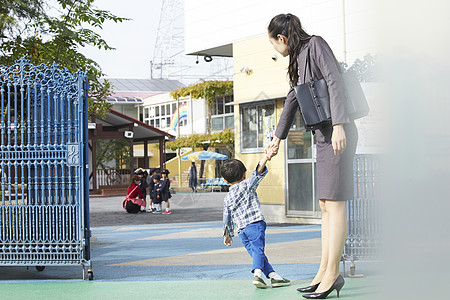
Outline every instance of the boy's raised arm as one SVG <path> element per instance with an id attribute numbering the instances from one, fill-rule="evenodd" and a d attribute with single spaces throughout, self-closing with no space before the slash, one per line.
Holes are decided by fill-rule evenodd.
<path id="1" fill-rule="evenodd" d="M 260 161 L 258 165 L 257 172 L 257 174 L 261 174 L 264 171 L 265 167 L 266 164 L 269 159 L 268 159 L 267 155 L 264 155 L 264 156 Z"/>

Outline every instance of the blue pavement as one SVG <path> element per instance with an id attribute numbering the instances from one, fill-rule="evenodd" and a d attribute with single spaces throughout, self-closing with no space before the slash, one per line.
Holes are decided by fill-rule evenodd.
<path id="1" fill-rule="evenodd" d="M 190 265 L 188 259 L 185 265 L 171 265 L 170 257 L 217 250 L 224 251 L 231 249 L 223 246 L 223 239 L 221 235 L 210 237 L 190 237 L 189 233 L 194 230 L 203 229 L 215 229 L 220 233 L 222 229 L 222 224 L 218 222 L 208 222 L 204 223 L 172 224 L 123 227 L 106 227 L 93 229 L 93 234 L 96 239 L 93 243 L 94 271 L 96 280 L 181 280 L 204 279 L 212 280 L 223 279 L 250 279 L 251 259 L 243 248 L 243 255 L 247 258 L 244 264 L 232 265 L 222 265 L 220 261 L 213 261 L 214 265 Z M 320 226 L 316 225 L 296 226 L 283 227 L 282 230 L 295 229 L 316 229 L 317 231 L 307 232 L 300 234 L 295 232 L 278 234 L 267 234 L 266 240 L 268 244 L 295 241 L 316 238 L 320 238 Z M 303 265 L 288 264 L 274 265 L 277 271 L 287 277 L 301 279 L 311 278 L 317 269 L 317 262 Z M 152 266 L 135 265 L 131 266 L 116 266 L 113 268 L 120 268 L 120 272 L 109 272 L 112 264 L 131 262 L 142 260 L 154 259 L 157 258 L 166 258 L 166 265 Z M 165 235 L 187 233 L 185 238 L 143 240 L 147 238 L 164 237 Z M 238 237 L 234 241 L 232 248 L 243 247 Z"/>
<path id="2" fill-rule="evenodd" d="M 266 233 L 266 253 L 272 265 L 279 274 L 294 281 L 291 287 L 261 291 L 254 288 L 251 283 L 251 260 L 237 236 L 232 247 L 225 247 L 223 243 L 221 222 L 190 223 L 138 225 L 92 228 L 92 254 L 94 281 L 81 281 L 81 266 L 48 266 L 42 273 L 33 268 L 19 267 L 0 267 L 0 287 L 3 299 L 77 299 L 81 298 L 92 299 L 144 299 L 240 299 L 247 298 L 270 299 L 288 299 L 300 296 L 295 289 L 310 282 L 317 270 L 320 257 L 320 225 L 304 225 L 282 226 L 275 224 L 269 224 Z M 358 297 L 373 290 L 373 282 L 367 278 L 363 279 L 346 279 L 345 299 L 368 299 Z M 366 263 L 358 263 L 358 270 L 368 274 L 373 273 L 373 265 Z M 224 294 L 216 295 L 218 290 Z"/>

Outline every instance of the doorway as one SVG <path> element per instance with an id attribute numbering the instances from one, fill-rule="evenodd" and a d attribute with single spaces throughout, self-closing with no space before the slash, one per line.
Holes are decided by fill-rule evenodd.
<path id="1" fill-rule="evenodd" d="M 299 111 L 297 111 L 294 121 L 290 129 L 286 143 L 286 183 L 287 215 L 291 215 L 309 217 L 315 217 L 319 218 L 321 216 L 318 199 L 316 195 L 316 182 L 315 178 L 316 170 L 315 140 L 312 131 L 305 131 L 303 119 Z"/>

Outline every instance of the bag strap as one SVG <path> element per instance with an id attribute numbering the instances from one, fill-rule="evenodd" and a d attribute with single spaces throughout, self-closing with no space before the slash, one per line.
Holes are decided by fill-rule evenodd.
<path id="1" fill-rule="evenodd" d="M 309 41 L 308 43 L 308 47 L 307 52 L 306 61 L 304 69 L 303 83 L 306 83 L 306 71 L 308 71 L 309 78 L 309 82 L 311 82 L 313 81 L 311 68 L 310 57 L 310 52 Z"/>
<path id="2" fill-rule="evenodd" d="M 130 195 L 131 194 L 135 191 L 138 186 L 136 186 L 128 195 L 127 193 L 126 199 L 128 199 Z"/>

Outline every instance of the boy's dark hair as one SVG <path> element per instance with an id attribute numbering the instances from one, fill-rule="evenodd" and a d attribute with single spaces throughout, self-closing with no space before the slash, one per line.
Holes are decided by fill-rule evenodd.
<path id="1" fill-rule="evenodd" d="M 221 174 L 224 179 L 229 183 L 233 183 L 242 179 L 243 176 L 246 171 L 246 167 L 244 165 L 240 160 L 234 159 L 228 159 L 224 161 L 224 162 L 221 169 Z"/>

